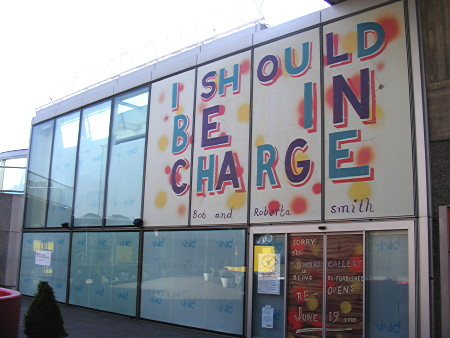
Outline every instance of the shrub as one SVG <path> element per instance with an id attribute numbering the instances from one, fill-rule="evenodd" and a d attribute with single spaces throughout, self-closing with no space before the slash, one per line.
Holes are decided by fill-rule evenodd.
<path id="1" fill-rule="evenodd" d="M 67 337 L 68 335 L 64 327 L 64 322 L 57 302 L 56 301 L 52 287 L 45 281 L 40 281 L 38 285 L 37 292 L 34 296 L 34 298 L 29 307 L 24 319 L 24 333 L 30 338 L 54 338 Z"/>

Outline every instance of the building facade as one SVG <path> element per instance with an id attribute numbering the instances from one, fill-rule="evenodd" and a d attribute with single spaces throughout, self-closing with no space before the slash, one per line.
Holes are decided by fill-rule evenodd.
<path id="1" fill-rule="evenodd" d="M 0 251 L 1 255 L 0 262 L 0 287 L 17 288 L 17 279 L 21 245 L 21 238 L 23 218 L 24 193 L 27 161 L 27 150 L 22 149 L 0 153 Z"/>
<path id="2" fill-rule="evenodd" d="M 426 337 L 432 334 L 432 225 L 430 209 L 428 131 L 423 81 L 418 9 L 415 1 L 349 1 L 270 29 L 258 25 L 138 69 L 39 110 L 33 121 L 28 168 L 19 286 L 21 292 L 32 296 L 39 280 L 49 280 L 60 302 L 151 320 L 250 337 L 340 336 L 345 337 Z"/>

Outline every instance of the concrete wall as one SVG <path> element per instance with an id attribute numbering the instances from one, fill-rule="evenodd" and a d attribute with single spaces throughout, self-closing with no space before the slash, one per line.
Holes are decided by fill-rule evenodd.
<path id="1" fill-rule="evenodd" d="M 434 285 L 432 299 L 437 300 L 434 304 L 434 337 L 445 336 L 447 333 L 441 331 L 442 318 L 449 314 L 441 314 L 440 305 L 439 232 L 439 219 L 438 206 L 450 205 L 450 107 L 449 103 L 450 91 L 450 20 L 450 5 L 448 0 L 418 0 L 422 32 L 423 44 L 423 54 L 426 90 L 429 133 L 429 153 L 432 197 L 433 241 L 433 253 Z"/>
<path id="2" fill-rule="evenodd" d="M 24 195 L 8 194 L 0 193 L 0 286 L 12 288 L 17 288 L 18 271 L 20 255 L 21 241 L 21 234 L 24 203 Z"/>

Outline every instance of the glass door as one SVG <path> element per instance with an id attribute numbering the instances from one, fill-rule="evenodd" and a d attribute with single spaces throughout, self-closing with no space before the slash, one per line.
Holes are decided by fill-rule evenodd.
<path id="1" fill-rule="evenodd" d="M 411 290 L 409 278 L 409 244 L 408 230 L 395 230 L 324 233 L 293 233 L 255 234 L 253 243 L 252 314 L 252 337 L 338 337 L 342 338 L 359 337 L 408 337 L 410 332 L 409 323 Z"/>
<path id="2" fill-rule="evenodd" d="M 327 235 L 304 235 L 292 234 L 288 236 L 289 243 L 288 258 L 289 262 L 288 266 L 287 329 L 288 336 L 299 337 L 314 337 L 321 336 L 324 330 L 326 337 L 361 337 L 363 332 L 363 321 L 364 299 L 363 288 L 364 278 L 363 271 L 364 265 L 363 234 Z"/>

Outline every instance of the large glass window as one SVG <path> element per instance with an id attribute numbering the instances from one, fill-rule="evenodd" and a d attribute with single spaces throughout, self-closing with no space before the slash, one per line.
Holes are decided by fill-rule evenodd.
<path id="1" fill-rule="evenodd" d="M 131 316 L 135 316 L 136 311 L 137 270 L 139 246 L 139 232 L 84 232 L 73 234 L 72 247 L 72 256 L 70 280 L 70 291 L 69 302 L 73 304 Z"/>
<path id="2" fill-rule="evenodd" d="M 76 112 L 57 119 L 56 121 L 51 170 L 49 200 L 49 204 L 47 222 L 47 227 L 60 227 L 63 222 L 71 222 L 73 194 L 75 166 L 79 126 L 80 112 Z"/>
<path id="3" fill-rule="evenodd" d="M 26 172 L 27 158 L 20 158 L 8 159 L 0 161 L 0 189 L 2 192 L 19 193 L 23 193 L 25 186 L 25 178 Z"/>
<path id="4" fill-rule="evenodd" d="M 110 117 L 111 101 L 107 101 L 83 110 L 81 131 L 80 135 L 78 167 L 77 172 L 77 183 L 75 195 L 74 218 L 74 226 L 101 226 L 103 217 L 105 186 L 105 181 L 108 147 L 109 125 Z"/>
<path id="5" fill-rule="evenodd" d="M 54 124 L 54 120 L 37 125 L 35 125 L 32 130 L 31 146 L 29 156 L 26 195 L 26 207 L 24 227 L 35 228 L 45 227 L 45 220 L 47 204 L 48 182 L 51 150 Z"/>
<path id="6" fill-rule="evenodd" d="M 69 238 L 69 233 L 24 233 L 23 237 L 19 287 L 19 291 L 23 294 L 33 296 L 37 290 L 37 285 L 41 279 L 43 281 L 48 281 L 54 290 L 56 300 L 62 302 L 66 301 L 67 272 L 68 266 Z"/>
<path id="7" fill-rule="evenodd" d="M 397 231 L 383 232 L 370 232 L 367 237 L 366 242 L 367 261 L 366 276 L 366 336 L 371 337 L 408 337 L 409 333 L 409 327 L 408 312 L 409 308 L 408 297 L 409 284 L 408 271 L 408 237 L 406 231 Z"/>
<path id="8" fill-rule="evenodd" d="M 147 114 L 149 91 L 147 87 L 139 90 L 120 96 L 114 100 L 114 113 L 112 119 L 112 129 L 110 151 L 110 161 L 108 177 L 106 215 L 106 225 L 132 225 L 134 218 L 141 218 L 142 195 L 145 149 L 145 139 L 147 127 Z"/>
<path id="9" fill-rule="evenodd" d="M 165 322 L 212 330 L 235 334 L 243 334 L 244 306 L 245 262 L 246 230 L 206 230 L 196 231 L 182 231 L 146 232 L 144 238 L 143 274 L 141 304 L 141 317 Z"/>

